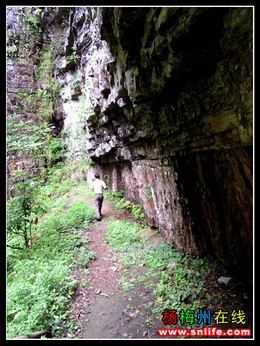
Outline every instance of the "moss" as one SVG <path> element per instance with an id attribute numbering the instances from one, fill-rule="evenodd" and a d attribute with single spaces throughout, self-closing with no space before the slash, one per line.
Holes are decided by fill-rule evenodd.
<path id="1" fill-rule="evenodd" d="M 74 51 L 73 50 L 72 54 L 66 57 L 66 65 L 71 65 L 69 64 L 76 62 L 79 58 L 80 60 L 80 56 L 79 53 L 78 53 Z"/>
<path id="2" fill-rule="evenodd" d="M 166 22 L 168 13 L 168 8 L 166 7 L 167 8 L 162 8 L 158 18 L 157 20 L 156 27 L 156 31 L 158 31 L 159 30 L 161 25 Z"/>
<path id="3" fill-rule="evenodd" d="M 152 188 L 149 186 L 147 186 L 144 190 L 144 194 L 147 196 L 145 197 L 152 198 Z"/>
<path id="4" fill-rule="evenodd" d="M 161 92 L 163 88 L 165 83 L 164 78 L 163 79 L 161 75 L 159 79 L 156 74 L 154 67 L 153 69 L 151 79 L 151 89 L 153 93 Z"/>
<path id="5" fill-rule="evenodd" d="M 9 43 L 8 45 L 7 43 L 7 57 L 12 58 L 14 58 L 18 57 L 18 49 L 17 45 L 13 43 Z"/>
<path id="6" fill-rule="evenodd" d="M 53 47 L 48 47 L 40 56 L 36 72 L 36 76 L 38 81 L 42 81 L 41 88 L 37 91 L 36 96 L 36 101 L 38 106 L 38 110 L 37 115 L 41 118 L 48 120 L 50 120 L 54 112 L 55 106 L 55 99 L 59 97 L 60 93 L 60 85 L 57 79 L 53 77 L 54 64 L 53 59 L 53 54 L 54 50 Z"/>

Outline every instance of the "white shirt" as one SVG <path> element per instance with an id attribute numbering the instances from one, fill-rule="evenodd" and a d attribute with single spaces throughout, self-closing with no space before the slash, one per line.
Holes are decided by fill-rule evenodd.
<path id="1" fill-rule="evenodd" d="M 101 180 L 99 179 L 97 179 L 93 181 L 92 184 L 92 188 L 94 189 L 94 193 L 97 194 L 103 194 L 103 189 L 107 188 L 106 187 L 106 184 Z"/>

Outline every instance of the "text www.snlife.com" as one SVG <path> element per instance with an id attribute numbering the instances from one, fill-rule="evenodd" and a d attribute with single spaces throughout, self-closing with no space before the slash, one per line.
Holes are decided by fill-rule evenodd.
<path id="1" fill-rule="evenodd" d="M 226 329 L 222 329 L 214 327 L 206 327 L 202 328 L 194 328 L 190 329 L 186 328 L 159 328 L 156 333 L 160 336 L 188 336 L 215 337 L 223 336 L 228 337 L 236 336 L 250 337 L 251 333 L 250 329 L 244 328 Z"/>

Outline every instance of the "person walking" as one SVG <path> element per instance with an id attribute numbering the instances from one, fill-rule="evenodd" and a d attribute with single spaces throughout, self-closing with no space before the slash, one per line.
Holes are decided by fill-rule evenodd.
<path id="1" fill-rule="evenodd" d="M 106 185 L 104 181 L 100 179 L 100 173 L 98 172 L 96 172 L 94 181 L 92 183 L 92 188 L 94 191 L 95 197 L 96 215 L 96 219 L 99 221 L 101 221 L 103 215 L 101 213 L 104 196 L 103 195 L 103 190 L 106 189 Z"/>

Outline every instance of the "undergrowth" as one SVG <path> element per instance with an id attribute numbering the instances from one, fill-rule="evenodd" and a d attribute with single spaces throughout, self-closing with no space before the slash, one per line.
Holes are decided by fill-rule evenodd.
<path id="1" fill-rule="evenodd" d="M 84 234 L 84 230 L 95 218 L 94 208 L 84 202 L 82 195 L 89 190 L 85 183 L 77 184 L 70 177 L 70 170 L 62 165 L 58 165 L 57 170 L 53 169 L 46 184 L 40 189 L 38 197 L 45 205 L 45 213 L 40 215 L 38 223 L 35 227 L 31 248 L 22 250 L 8 249 L 7 302 L 7 338 L 11 338 L 51 327 L 53 337 L 62 337 L 75 328 L 75 322 L 69 319 L 69 304 L 77 286 L 77 282 L 72 275 L 72 268 L 85 268 L 87 263 L 96 256 L 87 247 L 89 240 Z"/>
<path id="2" fill-rule="evenodd" d="M 131 246 L 144 243 L 140 236 L 141 228 L 139 224 L 130 221 L 122 220 L 118 220 L 110 219 L 108 222 L 108 226 L 109 232 L 105 234 L 104 239 L 112 245 L 112 247 L 119 251 L 125 252 L 126 250 L 128 253 L 128 250 Z"/>
<path id="3" fill-rule="evenodd" d="M 104 194 L 105 198 L 112 200 L 115 204 L 116 208 L 120 210 L 127 210 L 140 222 L 144 223 L 145 221 L 145 216 L 141 206 L 130 201 L 124 197 L 124 193 L 121 191 L 114 192 L 109 190 L 106 190 Z"/>
<path id="4" fill-rule="evenodd" d="M 119 281 L 123 289 L 130 289 L 134 287 L 134 282 L 143 282 L 144 286 L 152 286 L 155 297 L 155 302 L 151 308 L 153 314 L 161 314 L 164 309 L 169 309 L 190 308 L 195 309 L 205 307 L 205 302 L 210 303 L 211 298 L 207 293 L 205 286 L 205 278 L 209 268 L 214 268 L 218 265 L 213 260 L 197 258 L 182 253 L 173 249 L 170 245 L 163 241 L 157 244 L 152 244 L 146 239 L 142 235 L 144 228 L 140 223 L 123 220 L 110 219 L 108 226 L 108 231 L 103 238 L 112 246 L 116 254 L 115 257 L 124 268 L 143 266 L 147 268 L 146 273 L 134 278 L 122 276 Z"/>

